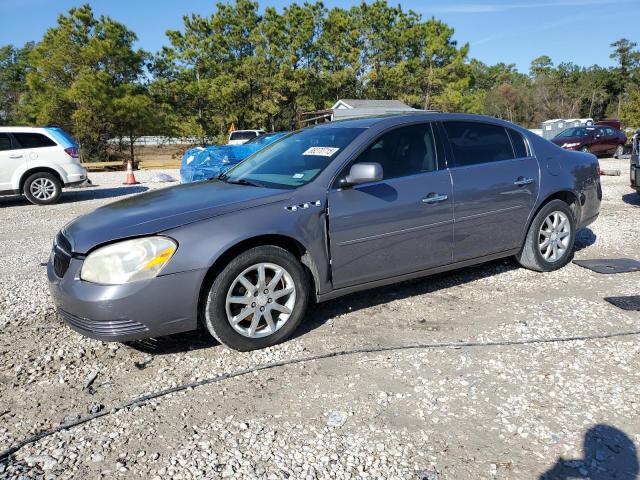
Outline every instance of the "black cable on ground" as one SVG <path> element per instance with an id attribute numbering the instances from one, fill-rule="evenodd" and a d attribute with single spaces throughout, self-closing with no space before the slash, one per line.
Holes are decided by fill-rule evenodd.
<path id="1" fill-rule="evenodd" d="M 366 347 L 337 351 L 280 361 L 253 367 L 165 389 L 136 398 L 128 402 L 60 425 L 40 432 L 21 441 L 0 453 L 0 462 L 6 461 L 12 455 L 25 446 L 64 430 L 77 426 L 121 410 L 143 405 L 154 399 L 192 388 L 217 383 L 225 380 L 242 376 L 259 371 L 285 366 L 349 355 L 418 349 L 432 349 L 465 347 L 470 348 L 527 345 L 531 344 L 562 343 L 574 341 L 587 341 L 634 336 L 640 335 L 640 330 L 604 334 L 564 337 L 557 337 L 523 340 L 510 340 L 487 342 L 441 342 L 381 347 Z"/>

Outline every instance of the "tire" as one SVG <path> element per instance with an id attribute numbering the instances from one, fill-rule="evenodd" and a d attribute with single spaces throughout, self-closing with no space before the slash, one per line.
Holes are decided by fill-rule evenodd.
<path id="1" fill-rule="evenodd" d="M 32 203 L 38 205 L 48 205 L 56 203 L 59 199 L 62 191 L 61 183 L 58 177 L 50 173 L 44 172 L 38 172 L 28 177 L 24 184 L 23 191 L 26 198 Z"/>
<path id="2" fill-rule="evenodd" d="M 621 159 L 624 153 L 624 146 L 622 145 L 618 145 L 615 151 L 613 156 L 617 159 Z"/>
<path id="3" fill-rule="evenodd" d="M 521 251 L 516 257 L 517 261 L 524 267 L 535 271 L 544 272 L 554 271 L 564 266 L 572 260 L 575 239 L 576 225 L 574 214 L 569 205 L 561 200 L 556 199 L 545 204 L 536 215 L 529 228 Z M 558 225 L 554 228 L 546 221 L 551 218 L 559 218 Z M 568 235 L 560 236 L 566 232 L 566 228 L 560 228 L 563 216 L 569 229 Z M 558 242 L 556 248 L 557 256 L 554 260 L 553 251 L 553 243 L 552 239 Z M 543 248 L 545 240 L 549 240 L 547 246 Z"/>
<path id="4" fill-rule="evenodd" d="M 580 151 L 584 153 L 591 153 L 590 148 L 587 146 L 585 146 L 581 148 Z"/>
<path id="5" fill-rule="evenodd" d="M 221 343 L 234 350 L 247 351 L 265 348 L 280 343 L 292 335 L 305 315 L 309 298 L 309 280 L 306 270 L 297 258 L 286 250 L 275 246 L 260 246 L 245 251 L 232 260 L 215 278 L 210 285 L 204 308 L 204 323 L 210 334 Z M 277 284 L 270 285 L 278 273 L 279 268 L 281 272 Z M 260 268 L 262 264 L 264 280 L 260 283 Z M 237 319 L 236 326 L 232 326 L 233 318 Z M 270 298 L 276 295 L 282 295 L 276 298 Z M 290 294 L 286 292 L 294 288 Z M 266 320 L 269 316 L 271 323 Z"/>

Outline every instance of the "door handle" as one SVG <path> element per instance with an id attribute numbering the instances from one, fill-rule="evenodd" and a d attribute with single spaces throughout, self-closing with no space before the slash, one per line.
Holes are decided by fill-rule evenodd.
<path id="1" fill-rule="evenodd" d="M 15 159 L 21 158 L 24 156 L 21 154 L 13 154 L 8 156 L 10 157 L 8 158 Z"/>
<path id="2" fill-rule="evenodd" d="M 521 186 L 522 186 L 534 183 L 534 179 L 530 178 L 527 178 L 519 177 L 514 183 L 514 185 Z"/>
<path id="3" fill-rule="evenodd" d="M 422 202 L 428 204 L 433 204 L 438 203 L 444 201 L 448 199 L 448 195 L 440 194 L 429 194 L 428 196 L 422 199 Z"/>

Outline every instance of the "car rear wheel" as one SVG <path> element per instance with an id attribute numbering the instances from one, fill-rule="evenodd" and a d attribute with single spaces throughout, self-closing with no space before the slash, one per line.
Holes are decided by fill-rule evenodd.
<path id="1" fill-rule="evenodd" d="M 582 152 L 586 153 L 590 153 L 590 150 L 588 146 L 584 146 L 579 150 Z"/>
<path id="2" fill-rule="evenodd" d="M 575 236 L 575 220 L 573 211 L 563 200 L 552 200 L 541 208 L 531 224 L 521 252 L 516 258 L 521 265 L 532 270 L 543 272 L 556 270 L 566 265 L 572 259 Z"/>
<path id="3" fill-rule="evenodd" d="M 32 203 L 38 205 L 47 205 L 55 203 L 59 200 L 61 194 L 62 188 L 60 181 L 55 175 L 45 172 L 40 172 L 29 176 L 25 182 L 23 192 L 27 199 Z"/>
<path id="4" fill-rule="evenodd" d="M 210 286 L 204 311 L 204 323 L 211 335 L 227 347 L 241 351 L 256 350 L 277 344 L 289 337 L 295 330 L 305 314 L 308 302 L 309 283 L 306 271 L 297 258 L 284 249 L 274 246 L 260 246 L 242 253 L 229 263 L 215 279 Z"/>
<path id="5" fill-rule="evenodd" d="M 618 145 L 616 149 L 614 154 L 614 158 L 621 159 L 624 153 L 624 149 L 623 145 Z"/>

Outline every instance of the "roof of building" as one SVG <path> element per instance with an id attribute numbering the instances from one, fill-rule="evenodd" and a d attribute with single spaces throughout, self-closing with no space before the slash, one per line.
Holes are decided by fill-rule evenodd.
<path id="1" fill-rule="evenodd" d="M 340 99 L 332 107 L 333 110 L 340 109 L 409 109 L 412 108 L 398 100 L 388 100 L 366 99 Z"/>

